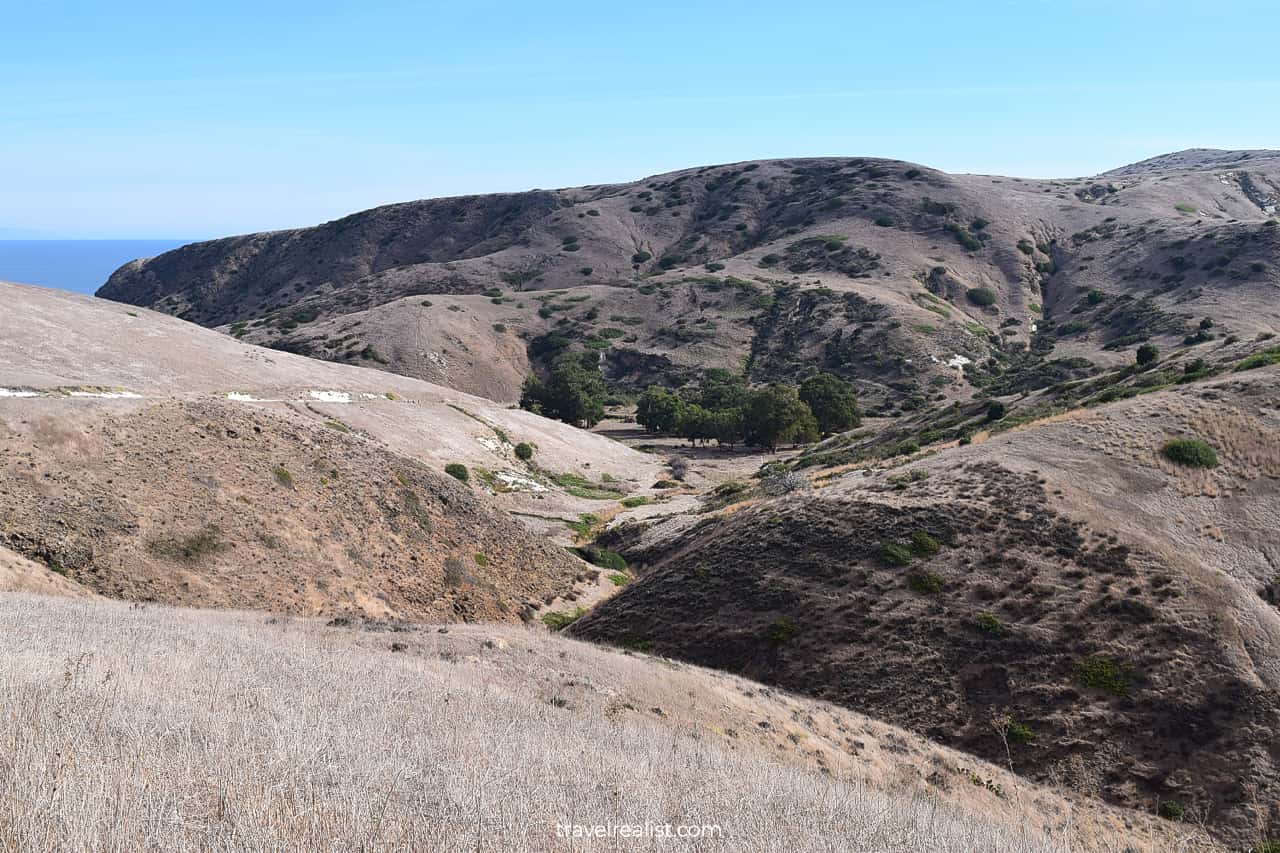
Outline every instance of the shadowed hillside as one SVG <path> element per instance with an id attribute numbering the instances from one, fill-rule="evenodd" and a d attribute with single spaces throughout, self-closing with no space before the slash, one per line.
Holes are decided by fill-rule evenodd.
<path id="1" fill-rule="evenodd" d="M 602 540 L 626 554 L 641 579 L 573 624 L 572 633 L 721 668 L 849 706 L 993 760 L 1008 759 L 1019 772 L 1178 819 L 1203 820 L 1222 837 L 1243 845 L 1280 835 L 1280 760 L 1274 733 L 1280 729 L 1280 553 L 1274 532 L 1280 524 L 1280 368 L 1266 367 L 1104 406 L 1061 413 L 961 447 L 942 444 L 917 455 L 808 468 L 783 498 L 739 489 L 728 508 L 709 503 L 702 515 L 615 528 Z"/>

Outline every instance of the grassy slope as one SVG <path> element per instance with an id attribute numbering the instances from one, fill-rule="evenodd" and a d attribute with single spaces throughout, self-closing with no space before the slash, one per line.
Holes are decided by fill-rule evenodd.
<path id="1" fill-rule="evenodd" d="M 615 849 L 615 841 L 562 843 L 555 836 L 555 822 L 719 824 L 736 849 L 1005 851 L 1206 850 L 1210 845 L 1193 827 L 1167 827 L 1027 784 L 998 769 L 838 708 L 781 694 L 731 676 L 595 648 L 531 630 L 493 626 L 407 629 L 383 623 L 354 629 L 250 613 L 186 611 L 7 594 L 0 597 L 0 691 L 6 698 L 0 731 L 6 773 L 0 774 L 0 849 L 208 850 L 423 849 Z M 628 845 L 628 849 L 704 850 L 705 844 L 665 841 Z"/>

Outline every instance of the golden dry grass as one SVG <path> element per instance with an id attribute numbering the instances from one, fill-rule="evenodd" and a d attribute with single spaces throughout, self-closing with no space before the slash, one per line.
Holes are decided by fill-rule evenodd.
<path id="1" fill-rule="evenodd" d="M 6 594 L 0 605 L 0 850 L 619 850 L 617 841 L 563 841 L 555 824 L 720 824 L 725 840 L 712 849 L 1020 851 L 1204 849 L 1193 831 L 1180 843 L 1150 821 L 1071 801 L 1013 779 L 995 768 L 836 708 L 786 696 L 737 678 L 593 647 L 518 627 L 479 626 L 382 632 L 328 627 L 317 621 Z M 623 849 L 709 849 L 706 843 L 650 840 L 624 843 Z M 841 729 L 865 745 L 855 757 L 835 739 Z M 1004 797 L 970 783 L 975 776 L 1003 786 Z M 965 781 L 926 785 L 924 773 Z"/>

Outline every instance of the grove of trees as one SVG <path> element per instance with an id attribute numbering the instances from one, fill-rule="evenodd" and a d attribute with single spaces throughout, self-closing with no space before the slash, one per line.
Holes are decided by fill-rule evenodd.
<path id="1" fill-rule="evenodd" d="M 607 390 L 597 364 L 597 355 L 593 352 L 563 353 L 555 359 L 546 382 L 531 375 L 525 381 L 520 402 L 521 408 L 583 428 L 594 427 L 604 416 L 604 402 Z"/>
<path id="2" fill-rule="evenodd" d="M 731 447 L 740 443 L 775 451 L 780 445 L 812 442 L 822 435 L 851 428 L 861 422 L 852 386 L 835 376 L 821 373 L 811 377 L 799 388 L 776 383 L 753 390 L 736 378 L 711 374 L 698 390 L 675 393 L 658 386 L 649 387 L 639 399 L 636 419 L 647 431 L 677 435 L 696 443 L 714 440 L 721 445 Z"/>

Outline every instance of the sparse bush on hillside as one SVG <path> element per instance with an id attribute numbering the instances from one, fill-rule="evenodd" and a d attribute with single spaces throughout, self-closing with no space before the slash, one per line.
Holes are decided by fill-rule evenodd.
<path id="1" fill-rule="evenodd" d="M 1186 811 L 1185 807 L 1179 800 L 1163 800 L 1159 806 L 1158 812 L 1161 817 L 1168 820 L 1181 821 L 1185 818 Z"/>
<path id="2" fill-rule="evenodd" d="M 945 585 L 944 579 L 934 572 L 926 571 L 910 574 L 907 579 L 907 583 L 910 589 L 920 594 L 935 594 L 942 591 Z"/>
<path id="3" fill-rule="evenodd" d="M 916 531 L 911 534 L 910 540 L 912 553 L 920 557 L 930 557 L 937 554 L 941 547 L 938 541 L 928 533 L 924 531 Z"/>
<path id="4" fill-rule="evenodd" d="M 528 443 L 522 442 L 515 445 L 514 452 L 518 459 L 525 461 L 530 460 L 534 454 L 534 448 Z"/>
<path id="5" fill-rule="evenodd" d="M 886 542 L 881 544 L 877 554 L 879 561 L 886 566 L 895 567 L 901 567 L 909 565 L 912 561 L 912 553 L 908 547 L 898 542 Z"/>
<path id="6" fill-rule="evenodd" d="M 579 607 L 572 611 L 558 611 L 546 613 L 542 617 L 542 621 L 546 627 L 553 631 L 560 631 L 572 624 L 584 615 L 587 611 L 585 607 Z"/>
<path id="7" fill-rule="evenodd" d="M 1031 728 L 1025 723 L 1015 720 L 1010 720 L 1005 728 L 1006 736 L 1009 741 L 1016 743 L 1030 743 L 1034 738 L 1034 734 Z"/>
<path id="8" fill-rule="evenodd" d="M 1086 659 L 1077 666 L 1074 679 L 1083 686 L 1104 691 L 1116 695 L 1126 695 L 1132 679 L 1132 672 L 1128 667 L 1110 658 L 1099 656 L 1094 656 Z"/>
<path id="9" fill-rule="evenodd" d="M 982 242 L 967 229 L 962 226 L 955 223 L 947 223 L 943 228 L 951 234 L 962 247 L 968 251 L 976 251 L 982 247 Z"/>
<path id="10" fill-rule="evenodd" d="M 992 400 L 988 406 L 986 414 L 986 421 L 991 422 L 998 421 L 1005 417 L 1006 413 L 1006 407 L 1004 403 L 998 400 Z"/>
<path id="11" fill-rule="evenodd" d="M 775 620 L 765 629 L 765 638 L 771 645 L 780 646 L 797 636 L 798 630 L 792 621 L 784 617 Z"/>
<path id="12" fill-rule="evenodd" d="M 996 300 L 996 294 L 990 288 L 982 287 L 977 288 L 972 288 L 966 291 L 966 296 L 970 302 L 980 307 L 987 307 L 993 305 Z"/>
<path id="13" fill-rule="evenodd" d="M 292 487 L 294 483 L 293 475 L 282 465 L 275 465 L 272 470 L 273 475 L 278 483 L 287 487 Z"/>
<path id="14" fill-rule="evenodd" d="M 1218 464 L 1216 450 L 1202 440 L 1191 438 L 1183 439 L 1173 439 L 1165 443 L 1161 449 L 1162 454 L 1172 462 L 1189 467 L 1208 468 L 1215 468 Z"/>
<path id="15" fill-rule="evenodd" d="M 589 546 L 578 550 L 582 557 L 594 565 L 607 570 L 621 572 L 626 571 L 627 567 L 625 559 L 617 552 L 597 546 Z"/>
<path id="16" fill-rule="evenodd" d="M 796 471 L 790 470 L 764 477 L 761 482 L 761 490 L 766 494 L 773 496 L 785 495 L 806 489 L 811 485 L 808 477 Z"/>
<path id="17" fill-rule="evenodd" d="M 1159 354 L 1159 350 L 1155 345 L 1148 343 L 1144 343 L 1136 350 L 1136 363 L 1141 366 L 1149 365 L 1154 363 L 1158 360 Z"/>
<path id="18" fill-rule="evenodd" d="M 187 535 L 149 540 L 146 545 L 148 551 L 156 555 L 193 563 L 228 549 L 230 545 L 222 540 L 220 527 L 209 524 Z"/>
<path id="19" fill-rule="evenodd" d="M 451 463 L 445 466 L 445 473 L 464 483 L 469 482 L 469 472 L 466 466 L 460 463 Z"/>
<path id="20" fill-rule="evenodd" d="M 993 637 L 1003 637 L 1008 635 L 1009 630 L 996 615 L 989 613 L 983 613 L 975 618 L 975 625 L 981 631 Z"/>
<path id="21" fill-rule="evenodd" d="M 1248 370 L 1280 363 L 1280 347 L 1273 347 L 1252 355 L 1242 360 L 1234 367 L 1234 371 L 1238 372 Z"/>

